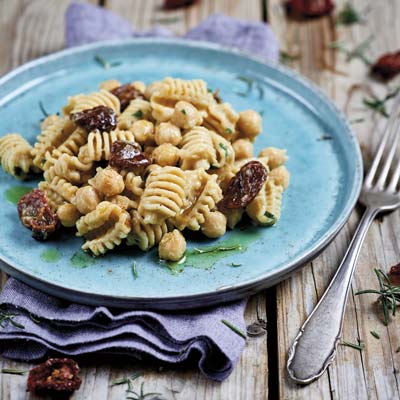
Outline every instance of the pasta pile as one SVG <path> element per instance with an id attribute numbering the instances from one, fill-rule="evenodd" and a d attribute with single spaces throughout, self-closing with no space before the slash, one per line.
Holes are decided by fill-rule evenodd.
<path id="1" fill-rule="evenodd" d="M 280 219 L 282 194 L 289 184 L 289 173 L 284 164 L 287 159 L 286 150 L 272 147 L 264 148 L 256 158 L 253 154 L 253 143 L 262 130 L 260 114 L 252 110 L 236 112 L 229 103 L 224 103 L 208 89 L 204 80 L 183 80 L 169 77 L 146 86 L 141 81 L 126 85 L 114 80 L 104 81 L 97 92 L 69 97 L 60 115 L 50 115 L 41 122 L 41 131 L 33 147 L 18 133 L 8 134 L 0 139 L 0 160 L 3 171 L 23 180 L 33 173 L 43 173 L 43 180 L 38 186 L 44 193 L 49 205 L 64 227 L 76 227 L 77 235 L 86 239 L 82 247 L 97 256 L 103 254 L 124 242 L 129 246 L 136 246 L 145 252 L 158 244 L 160 258 L 176 261 L 182 257 L 186 249 L 186 242 L 182 233 L 185 229 L 202 232 L 206 237 L 215 238 L 225 235 L 227 227 L 233 229 L 245 213 L 258 225 L 271 226 Z M 224 198 L 242 167 L 255 160 L 262 165 L 266 178 L 249 203 L 242 207 L 223 206 Z M 127 142 L 140 156 L 143 164 L 130 167 L 112 161 L 117 145 L 125 147 Z M 88 116 L 92 114 L 110 124 L 112 128 L 98 129 Z M 129 86 L 129 97 L 125 90 Z"/>

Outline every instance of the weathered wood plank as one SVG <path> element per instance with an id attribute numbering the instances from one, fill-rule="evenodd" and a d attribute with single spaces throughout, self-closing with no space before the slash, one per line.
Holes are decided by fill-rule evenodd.
<path id="1" fill-rule="evenodd" d="M 325 375 L 318 381 L 304 388 L 300 388 L 288 380 L 286 372 L 287 351 L 300 326 L 326 288 L 346 249 L 360 213 L 355 212 L 346 227 L 323 254 L 277 288 L 280 385 L 281 397 L 287 399 L 310 397 L 314 398 L 398 398 L 398 369 L 399 356 L 394 352 L 399 342 L 398 333 L 398 320 L 392 322 L 387 332 L 377 317 L 376 310 L 368 296 L 358 297 L 351 295 L 346 311 L 343 336 L 346 340 L 357 343 L 359 337 L 366 346 L 362 353 L 347 347 L 339 346 L 336 361 Z M 346 47 L 353 48 L 368 36 L 370 32 L 375 32 L 377 37 L 370 52 L 375 56 L 386 50 L 393 50 L 394 43 L 399 43 L 400 36 L 395 23 L 399 11 L 393 2 L 371 4 L 366 24 L 349 27 L 336 27 L 330 17 L 305 23 L 289 22 L 285 18 L 280 0 L 268 2 L 270 22 L 280 38 L 286 51 L 300 55 L 300 60 L 292 65 L 320 85 L 342 109 L 347 108 L 349 120 L 365 116 L 367 121 L 355 127 L 366 160 L 370 159 L 379 137 L 376 133 L 382 126 L 382 119 L 372 118 L 360 108 L 364 94 L 355 92 L 349 106 L 345 107 L 348 100 L 348 90 L 352 85 L 368 83 L 378 95 L 385 89 L 370 82 L 367 76 L 367 69 L 359 59 L 347 64 L 342 54 L 334 54 L 325 47 L 334 39 L 344 40 Z M 387 269 L 390 264 L 386 260 L 390 254 L 392 263 L 398 262 L 395 255 L 398 248 L 397 212 L 384 220 L 382 224 L 375 222 L 369 233 L 360 258 L 359 265 L 352 287 L 352 293 L 376 285 L 372 269 L 378 265 Z M 345 71 L 347 77 L 327 71 L 327 66 L 338 71 Z M 365 6 L 364 1 L 351 2 L 361 11 Z M 370 334 L 370 330 L 379 331 L 381 339 L 377 340 Z M 336 1 L 337 9 L 341 8 L 343 1 Z"/>

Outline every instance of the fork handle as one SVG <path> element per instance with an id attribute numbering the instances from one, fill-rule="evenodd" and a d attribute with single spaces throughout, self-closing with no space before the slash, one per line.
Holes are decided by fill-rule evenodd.
<path id="1" fill-rule="evenodd" d="M 369 227 L 380 209 L 368 207 L 365 211 L 347 251 L 329 286 L 313 311 L 302 326 L 289 351 L 287 369 L 291 378 L 298 383 L 307 384 L 320 377 L 334 359 L 337 346 L 341 336 L 344 314 L 350 286 L 361 247 Z"/>

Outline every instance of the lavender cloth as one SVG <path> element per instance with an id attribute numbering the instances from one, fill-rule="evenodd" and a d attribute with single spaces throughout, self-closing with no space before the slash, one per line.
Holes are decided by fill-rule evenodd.
<path id="1" fill-rule="evenodd" d="M 9 323 L 0 331 L 0 351 L 3 356 L 11 359 L 29 361 L 41 359 L 53 354 L 80 357 L 93 353 L 109 353 L 130 355 L 139 358 L 146 356 L 168 363 L 177 364 L 190 360 L 197 363 L 200 371 L 209 378 L 220 381 L 228 377 L 238 361 L 245 344 L 244 339 L 220 321 L 226 320 L 243 331 L 245 327 L 243 315 L 246 301 L 242 301 L 205 309 L 180 312 L 157 312 L 141 310 L 126 311 L 76 304 L 69 304 L 32 288 L 10 277 L 1 294 L 0 303 L 16 314 L 14 321 L 22 325 L 24 329 Z M 215 13 L 186 35 L 188 39 L 209 41 L 227 46 L 235 46 L 250 53 L 277 62 L 279 49 L 275 36 L 266 24 L 240 21 Z M 73 3 L 68 9 L 66 15 L 66 41 L 68 47 L 101 40 L 149 36 L 172 36 L 171 32 L 159 26 L 148 32 L 137 32 L 122 18 L 101 8 L 88 4 Z"/>

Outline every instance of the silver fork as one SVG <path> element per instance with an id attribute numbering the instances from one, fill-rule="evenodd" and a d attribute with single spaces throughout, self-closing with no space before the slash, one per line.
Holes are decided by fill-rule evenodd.
<path id="1" fill-rule="evenodd" d="M 342 333 L 343 319 L 350 286 L 359 253 L 366 234 L 370 225 L 378 213 L 397 209 L 400 205 L 400 193 L 397 189 L 400 176 L 400 159 L 398 160 L 390 177 L 389 175 L 396 151 L 400 134 L 400 93 L 396 98 L 385 132 L 369 171 L 365 179 L 359 200 L 366 208 L 348 249 L 336 273 L 324 294 L 313 311 L 302 326 L 289 351 L 287 367 L 290 377 L 299 384 L 307 384 L 320 377 L 335 358 L 337 346 Z M 387 158 L 383 160 L 383 155 L 387 147 L 389 148 Z"/>

